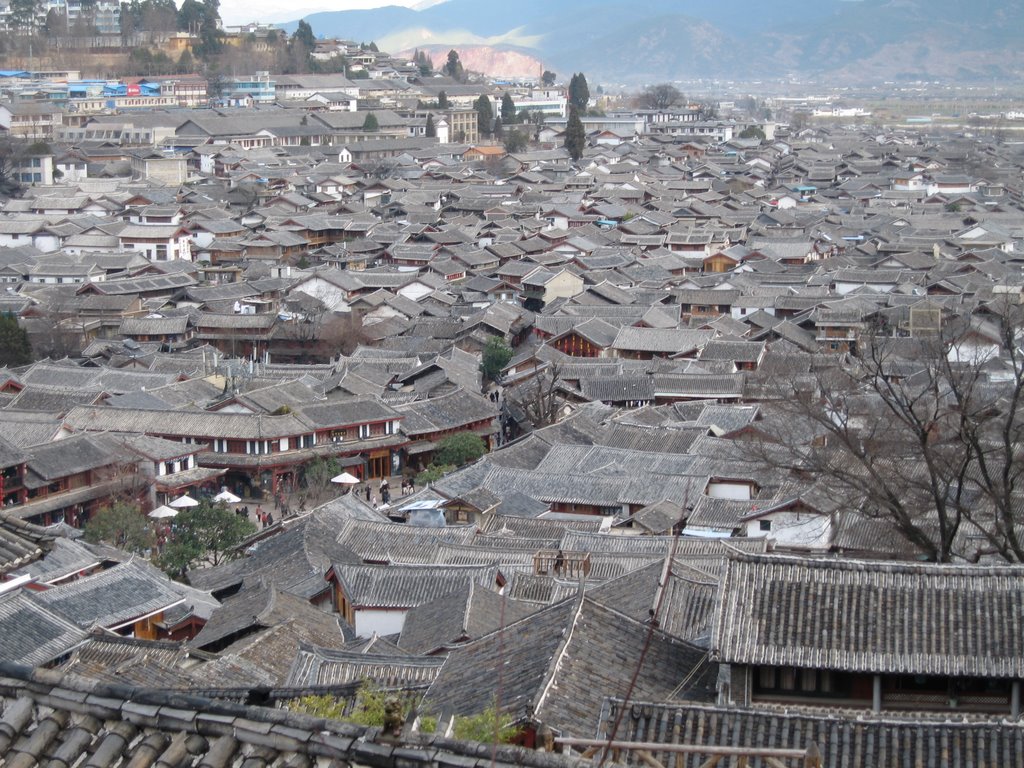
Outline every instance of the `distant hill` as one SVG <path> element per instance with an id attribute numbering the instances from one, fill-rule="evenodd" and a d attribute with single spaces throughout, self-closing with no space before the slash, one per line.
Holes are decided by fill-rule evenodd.
<path id="1" fill-rule="evenodd" d="M 382 50 L 403 51 L 429 47 L 474 47 L 480 60 L 505 61 L 495 52 L 516 51 L 561 74 L 584 70 L 590 79 L 608 82 L 637 83 L 700 77 L 737 78 L 774 77 L 797 73 L 843 81 L 932 78 L 936 77 L 975 80 L 1019 77 L 1024 70 L 1024 50 L 1015 39 L 1024 25 L 1024 3 L 997 0 L 785 0 L 767 3 L 750 0 L 518 0 L 498 7 L 492 0 L 445 0 L 420 10 L 392 6 L 373 10 L 322 12 L 306 17 L 317 35 L 377 42 Z"/>

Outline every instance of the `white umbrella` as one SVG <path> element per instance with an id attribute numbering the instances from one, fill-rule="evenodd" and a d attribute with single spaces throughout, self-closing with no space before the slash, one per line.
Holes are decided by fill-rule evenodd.
<path id="1" fill-rule="evenodd" d="M 241 498 L 227 490 L 225 490 L 213 497 L 215 501 L 223 502 L 231 504 L 237 503 L 241 501 Z"/>
<path id="2" fill-rule="evenodd" d="M 199 502 L 186 494 L 169 502 L 169 506 L 175 508 L 180 509 L 182 508 L 198 506 Z"/>
<path id="3" fill-rule="evenodd" d="M 165 505 L 161 505 L 149 513 L 148 517 L 155 519 L 159 519 L 175 517 L 178 513 L 178 510 L 172 508 Z"/>
<path id="4" fill-rule="evenodd" d="M 338 475 L 331 479 L 332 484 L 333 483 L 348 485 L 353 485 L 357 484 L 361 481 L 356 477 L 347 472 L 343 472 L 342 474 Z"/>

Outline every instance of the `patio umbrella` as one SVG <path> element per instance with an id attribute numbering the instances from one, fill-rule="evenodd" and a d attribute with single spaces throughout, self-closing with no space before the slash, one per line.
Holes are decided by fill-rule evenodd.
<path id="1" fill-rule="evenodd" d="M 175 517 L 178 513 L 178 510 L 172 508 L 165 505 L 162 505 L 148 513 L 148 517 L 155 519 L 159 519 Z"/>
<path id="2" fill-rule="evenodd" d="M 229 491 L 225 490 L 213 497 L 215 501 L 232 504 L 240 502 L 242 499 Z"/>
<path id="3" fill-rule="evenodd" d="M 347 485 L 353 485 L 357 484 L 361 481 L 356 477 L 347 472 L 344 472 L 330 479 L 332 483 Z"/>
<path id="4" fill-rule="evenodd" d="M 169 506 L 177 509 L 198 506 L 199 502 L 186 494 L 170 502 Z"/>

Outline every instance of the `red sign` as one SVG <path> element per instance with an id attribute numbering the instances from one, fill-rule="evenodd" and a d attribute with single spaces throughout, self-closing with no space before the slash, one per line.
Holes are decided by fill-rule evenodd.
<path id="1" fill-rule="evenodd" d="M 127 87 L 127 95 L 132 96 L 136 96 L 140 94 L 140 86 L 137 84 L 129 84 Z"/>

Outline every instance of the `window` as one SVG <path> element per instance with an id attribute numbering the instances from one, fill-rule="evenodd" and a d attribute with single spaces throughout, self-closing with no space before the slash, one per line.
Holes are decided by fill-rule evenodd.
<path id="1" fill-rule="evenodd" d="M 771 520 L 759 520 L 759 531 L 771 531 Z"/>
<path id="2" fill-rule="evenodd" d="M 779 689 L 791 691 L 796 689 L 796 669 L 787 667 L 779 669 Z"/>

